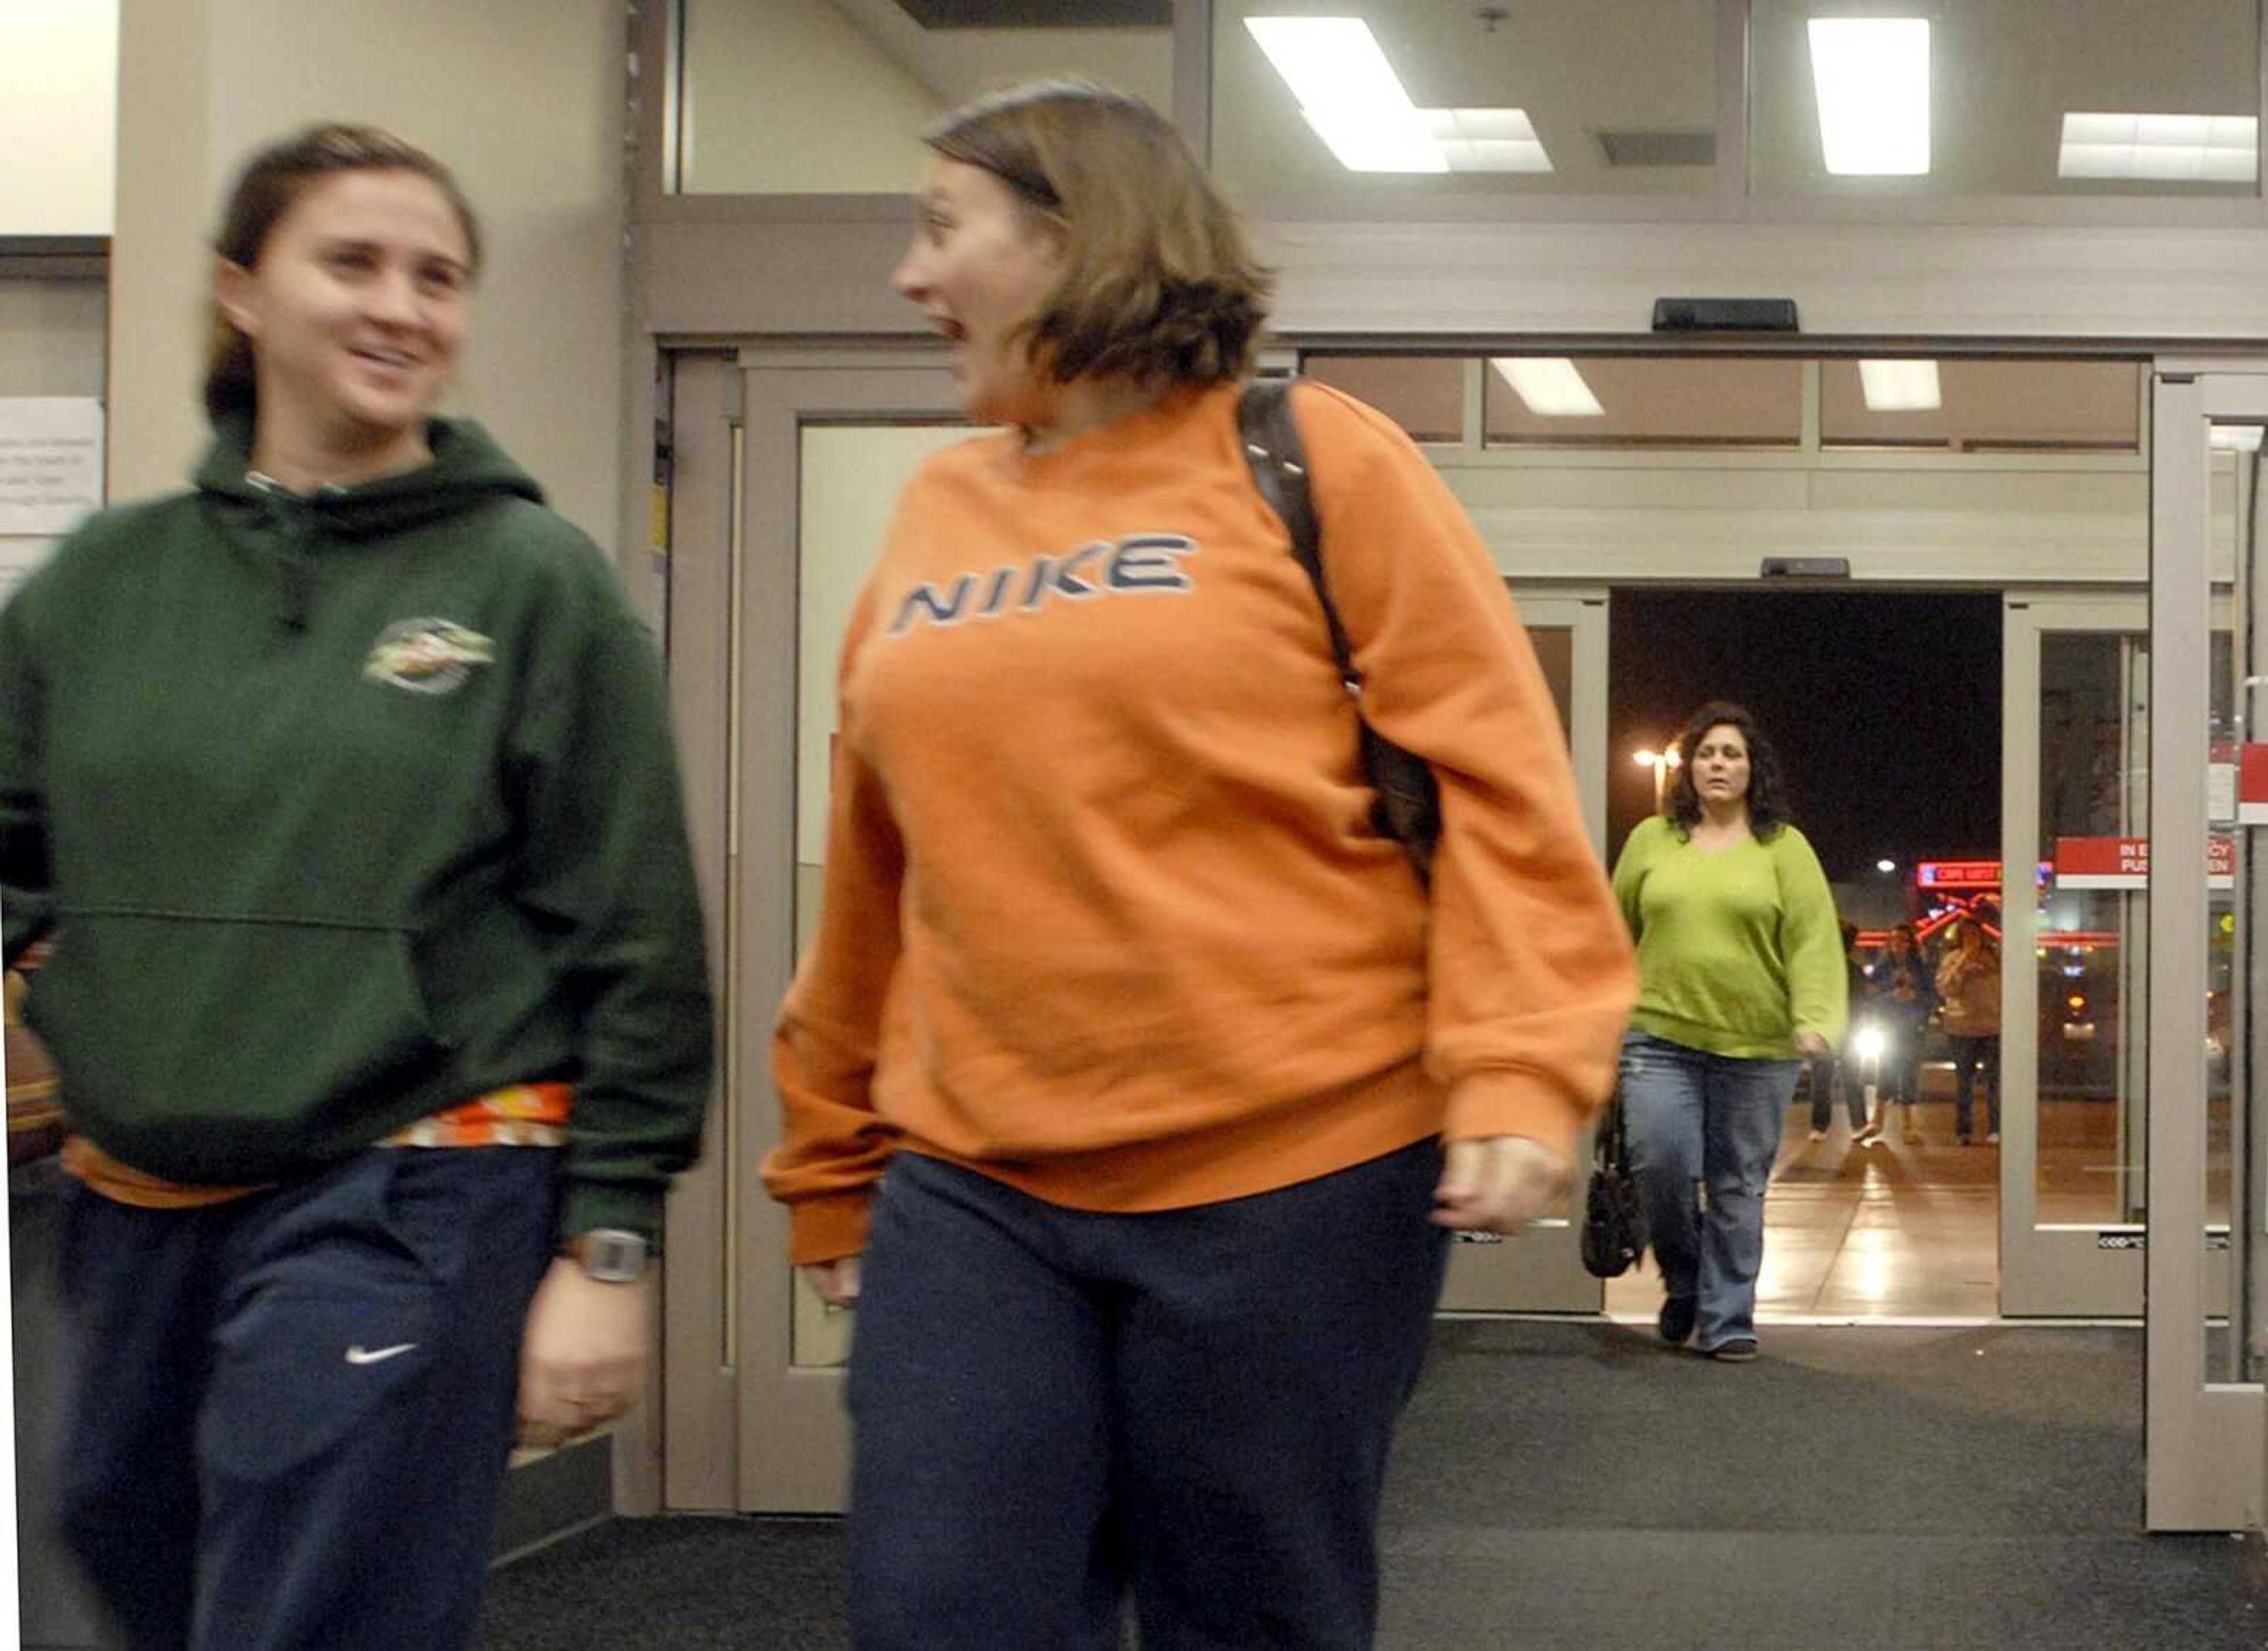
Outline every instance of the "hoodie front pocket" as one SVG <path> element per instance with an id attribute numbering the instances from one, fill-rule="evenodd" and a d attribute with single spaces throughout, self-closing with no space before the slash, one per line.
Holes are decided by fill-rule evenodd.
<path id="1" fill-rule="evenodd" d="M 231 1182 L 280 1175 L 353 1142 L 354 1121 L 387 1097 L 431 1074 L 444 1053 L 430 1025 L 404 933 L 392 928 L 304 921 L 77 910 L 63 914 L 52 960 L 35 979 L 26 1016 L 49 1044 L 62 1077 L 66 1104 L 100 1143 L 141 1170 L 181 1180 Z"/>

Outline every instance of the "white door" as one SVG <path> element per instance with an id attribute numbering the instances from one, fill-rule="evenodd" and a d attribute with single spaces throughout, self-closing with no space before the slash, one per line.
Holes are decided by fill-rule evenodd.
<path id="1" fill-rule="evenodd" d="M 2261 651 L 2264 593 L 2258 447 L 2268 416 L 2268 374 L 2161 363 L 2154 388 L 2149 695 L 2155 730 L 2148 807 L 2148 1112 L 2143 1182 L 2146 1281 L 2146 1516 L 2154 1531 L 2257 1528 L 2268 1512 L 2268 1400 L 2264 1398 L 2261 1317 L 2264 1109 L 2250 1104 L 2263 1053 L 2256 1008 L 2261 935 L 2268 784 L 2244 782 L 2245 755 L 2265 755 Z"/>
<path id="2" fill-rule="evenodd" d="M 1514 585 L 1513 597 L 1551 689 L 1568 738 L 1591 845 L 1603 858 L 1606 814 L 1607 678 L 1609 609 L 1604 589 L 1525 591 Z M 1442 1304 L 1444 1311 L 1595 1313 L 1603 1306 L 1602 1283 L 1582 1270 L 1577 1208 L 1513 1237 L 1461 1233 L 1453 1249 Z M 1587 1163 L 1588 1137 L 1578 1148 L 1580 1162 Z"/>

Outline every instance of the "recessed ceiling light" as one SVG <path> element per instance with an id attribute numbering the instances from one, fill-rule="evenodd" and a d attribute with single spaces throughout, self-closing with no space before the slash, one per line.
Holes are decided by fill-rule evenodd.
<path id="1" fill-rule="evenodd" d="M 1517 108 L 1422 109 L 1415 106 L 1367 24 L 1359 18 L 1256 17 L 1245 18 L 1246 27 L 1298 101 L 1302 115 L 1343 166 L 1351 171 L 1371 172 L 1551 172 L 1552 165 L 1525 112 Z"/>
<path id="2" fill-rule="evenodd" d="M 1345 168 L 1359 172 L 1446 172 L 1449 165 L 1366 24 L 1359 18 L 1247 17 L 1246 27 L 1298 100 L 1303 116 Z"/>
<path id="3" fill-rule="evenodd" d="M 1604 409 L 1570 358 L 1492 358 L 1491 363 L 1535 415 L 1552 417 L 1602 417 Z"/>
<path id="4" fill-rule="evenodd" d="M 2263 444 L 2264 427 L 2257 424 L 2246 425 L 2216 425 L 2211 428 L 2210 444 L 2213 449 L 2228 451 L 2259 451 Z"/>
<path id="5" fill-rule="evenodd" d="M 1942 406 L 1938 363 L 1926 360 L 1863 360 L 1859 363 L 1865 405 L 1871 412 L 1935 410 Z"/>
<path id="6" fill-rule="evenodd" d="M 2068 113 L 2064 115 L 2058 176 L 2076 179 L 2137 179 L 2171 181 L 2250 183 L 2257 176 L 2257 117 L 2133 114 Z"/>
<path id="7" fill-rule="evenodd" d="M 1429 109 L 1421 111 L 1432 136 L 1452 172 L 1506 172 L 1546 173 L 1554 168 L 1525 111 L 1515 108 L 1482 108 L 1478 109 Z"/>
<path id="8" fill-rule="evenodd" d="M 1838 175 L 1922 175 L 1931 170 L 1930 92 L 1930 23 L 1923 18 L 1810 18 L 1808 23 L 1809 47 L 1824 166 Z"/>

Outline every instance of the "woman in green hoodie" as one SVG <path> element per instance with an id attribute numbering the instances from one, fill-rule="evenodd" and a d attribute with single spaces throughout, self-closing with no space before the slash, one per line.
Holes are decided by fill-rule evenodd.
<path id="1" fill-rule="evenodd" d="M 0 613 L 0 882 L 7 960 L 52 930 L 26 1016 L 52 1050 L 77 1134 L 63 1263 L 82 1359 L 63 1459 L 64 1534 L 132 1644 L 254 1651 L 461 1646 L 469 1636 L 509 1447 L 584 1435 L 635 1401 L 651 1325 L 647 1267 L 668 1177 L 695 1154 L 710 1075 L 711 1018 L 700 923 L 656 658 L 603 557 L 475 425 L 433 417 L 463 344 L 481 239 L 471 208 L 438 161 L 381 131 L 314 128 L 255 157 L 229 201 L 218 238 L 207 400 L 216 437 L 192 491 L 91 517 Z"/>

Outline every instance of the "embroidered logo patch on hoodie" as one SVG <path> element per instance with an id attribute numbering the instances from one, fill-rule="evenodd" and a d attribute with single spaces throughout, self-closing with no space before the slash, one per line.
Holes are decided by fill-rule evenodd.
<path id="1" fill-rule="evenodd" d="M 472 666 L 493 664 L 496 654 L 492 639 L 448 620 L 430 617 L 397 620 L 381 632 L 365 664 L 364 678 L 420 694 L 438 695 L 453 693 L 468 679 Z"/>

